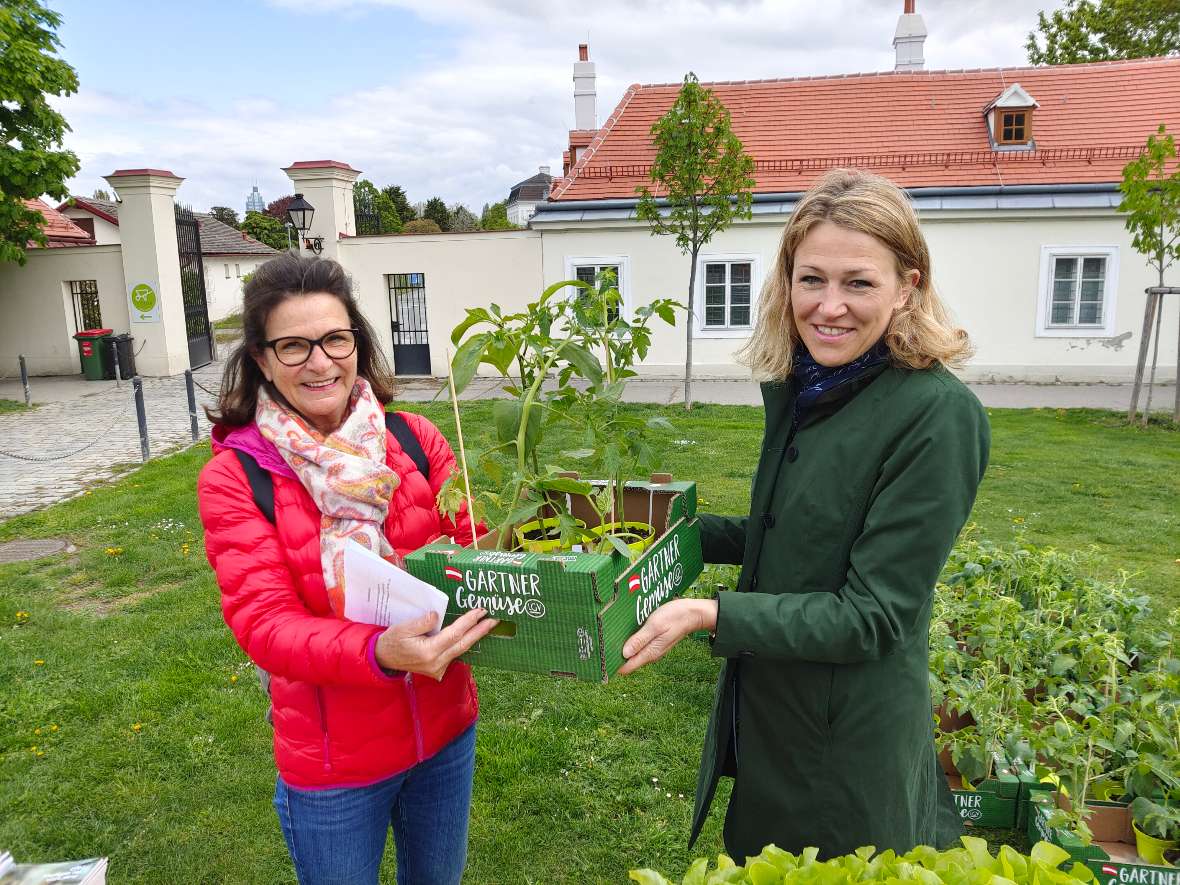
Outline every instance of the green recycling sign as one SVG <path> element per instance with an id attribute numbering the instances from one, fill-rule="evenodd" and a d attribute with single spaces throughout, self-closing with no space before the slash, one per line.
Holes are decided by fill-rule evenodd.
<path id="1" fill-rule="evenodd" d="M 158 293 L 158 286 L 150 282 L 142 281 L 129 285 L 129 310 L 131 322 L 160 322 L 160 299 Z"/>

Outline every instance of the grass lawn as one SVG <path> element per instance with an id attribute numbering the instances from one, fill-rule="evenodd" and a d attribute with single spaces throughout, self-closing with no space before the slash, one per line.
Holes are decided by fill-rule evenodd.
<path id="1" fill-rule="evenodd" d="M 26 406 L 23 402 L 0 398 L 0 414 L 11 412 L 21 412 L 29 410 L 32 407 Z"/>
<path id="2" fill-rule="evenodd" d="M 274 774 L 263 700 L 251 667 L 221 621 L 216 586 L 204 559 L 193 481 L 209 450 L 201 444 L 64 504 L 0 524 L 0 538 L 67 537 L 79 547 L 73 555 L 0 567 L 0 813 L 0 845 L 25 861 L 111 854 L 113 882 L 294 882 L 293 874 L 270 803 Z M 625 882 L 628 867 L 651 866 L 679 876 L 692 856 L 719 851 L 722 796 L 695 852 L 685 850 L 701 738 L 718 664 L 700 642 L 687 641 L 656 667 L 602 687 L 490 670 L 478 671 L 482 704 L 468 883 Z M 1131 430 L 1106 412 L 993 411 L 992 463 L 973 516 L 977 534 L 1003 541 L 1021 533 L 1039 544 L 1095 549 L 1098 569 L 1109 576 L 1127 570 L 1161 608 L 1180 605 L 1180 527 L 1180 434 L 1163 425 Z M 706 406 L 687 415 L 678 406 L 663 410 L 676 427 L 666 462 L 677 477 L 697 477 L 705 508 L 718 512 L 742 511 L 760 441 L 760 409 Z M 488 422 L 487 403 L 467 406 L 467 433 Z M 449 406 L 434 403 L 422 409 L 450 435 Z M 384 876 L 392 882 L 391 855 Z"/>

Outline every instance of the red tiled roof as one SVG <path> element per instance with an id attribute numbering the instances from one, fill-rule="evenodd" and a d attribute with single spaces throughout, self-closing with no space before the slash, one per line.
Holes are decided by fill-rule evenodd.
<path id="1" fill-rule="evenodd" d="M 92 236 L 68 218 L 39 199 L 21 200 L 26 207 L 41 214 L 45 220 L 43 231 L 48 241 L 47 246 L 54 247 L 77 245 L 92 245 L 94 241 Z M 28 248 L 35 248 L 40 245 L 29 240 Z"/>
<path id="2" fill-rule="evenodd" d="M 334 168 L 350 171 L 358 171 L 345 162 L 330 160 L 321 160 L 319 161 L 300 161 L 292 163 L 291 166 L 285 168 L 283 171 L 287 171 L 292 169 L 321 168 L 325 167 Z"/>
<path id="3" fill-rule="evenodd" d="M 906 187 L 1118 182 L 1125 164 L 1135 157 L 1161 122 L 1180 130 L 1180 57 L 1058 66 L 952 71 L 899 72 L 706 84 L 730 110 L 733 129 L 755 161 L 756 192 L 796 192 L 806 189 L 824 170 L 839 166 L 868 167 Z M 680 84 L 633 85 L 566 178 L 555 180 L 551 200 L 634 198 L 637 185 L 649 184 L 650 164 L 654 157 L 649 128 L 673 103 Z M 991 150 L 983 108 L 1016 81 L 1039 103 L 1031 121 L 1035 151 L 999 152 Z"/>
<path id="4" fill-rule="evenodd" d="M 136 169 L 130 169 L 118 170 L 105 177 L 124 177 L 148 175 L 174 178 L 178 179 L 180 178 L 170 171 L 166 170 L 150 168 L 140 168 Z"/>

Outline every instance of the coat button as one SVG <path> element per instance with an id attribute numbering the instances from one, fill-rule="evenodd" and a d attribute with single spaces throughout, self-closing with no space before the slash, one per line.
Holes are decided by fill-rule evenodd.
<path id="1" fill-rule="evenodd" d="M 787 448 L 786 455 L 786 460 L 789 462 L 793 462 L 797 460 L 798 454 L 798 449 L 793 445 Z"/>
<path id="2" fill-rule="evenodd" d="M 761 518 L 764 528 L 769 529 L 773 527 L 775 523 L 775 516 L 771 513 L 763 513 Z"/>

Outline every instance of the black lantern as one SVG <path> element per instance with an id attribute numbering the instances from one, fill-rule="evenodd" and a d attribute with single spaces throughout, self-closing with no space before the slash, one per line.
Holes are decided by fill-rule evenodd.
<path id="1" fill-rule="evenodd" d="M 303 194 L 297 192 L 287 207 L 287 213 L 293 227 L 303 236 L 310 229 L 314 212 L 314 207 L 304 199 Z"/>
<path id="2" fill-rule="evenodd" d="M 287 214 L 291 224 L 308 246 L 316 255 L 322 251 L 322 237 L 307 237 L 306 235 L 311 226 L 314 213 L 314 207 L 306 201 L 301 193 L 297 193 L 288 205 Z"/>

